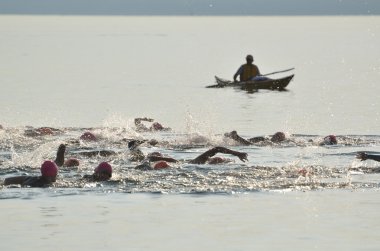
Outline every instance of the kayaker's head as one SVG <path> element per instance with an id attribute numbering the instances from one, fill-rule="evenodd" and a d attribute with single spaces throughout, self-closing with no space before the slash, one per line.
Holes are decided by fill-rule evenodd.
<path id="1" fill-rule="evenodd" d="M 246 57 L 246 61 L 248 64 L 252 64 L 254 60 L 252 55 L 247 55 Z"/>

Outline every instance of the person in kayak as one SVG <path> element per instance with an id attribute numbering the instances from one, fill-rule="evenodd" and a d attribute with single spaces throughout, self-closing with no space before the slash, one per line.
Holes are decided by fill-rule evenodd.
<path id="1" fill-rule="evenodd" d="M 193 159 L 188 161 L 188 163 L 193 164 L 216 164 L 227 163 L 231 161 L 231 160 L 220 157 L 212 157 L 218 153 L 229 154 L 233 155 L 239 158 L 242 162 L 248 161 L 248 157 L 247 153 L 236 151 L 223 147 L 215 147 L 208 150 L 197 157 Z M 160 152 L 154 152 L 147 155 L 145 162 L 140 165 L 136 166 L 135 169 L 146 170 L 161 169 L 166 168 L 171 166 L 168 163 L 172 163 L 179 162 L 175 159 L 167 156 L 163 156 Z M 153 161 L 153 165 L 149 164 Z"/>
<path id="2" fill-rule="evenodd" d="M 20 185 L 23 187 L 46 187 L 51 185 L 52 183 L 56 181 L 56 177 L 58 173 L 58 169 L 57 165 L 52 161 L 48 160 L 43 162 L 40 169 L 41 173 L 41 176 L 35 177 L 37 176 L 26 176 L 28 175 L 11 177 L 5 179 L 4 181 L 4 185 L 10 185 L 15 184 Z"/>
<path id="3" fill-rule="evenodd" d="M 259 69 L 255 64 L 253 64 L 254 59 L 252 55 L 247 55 L 246 58 L 246 64 L 242 64 L 233 77 L 234 82 L 237 82 L 237 77 L 239 76 L 240 81 L 247 81 L 256 80 L 258 81 L 268 79 L 265 77 L 261 76 Z"/>

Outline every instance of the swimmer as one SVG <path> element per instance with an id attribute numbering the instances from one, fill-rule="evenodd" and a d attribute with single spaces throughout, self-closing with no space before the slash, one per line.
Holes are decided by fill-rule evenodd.
<path id="1" fill-rule="evenodd" d="M 41 136 L 54 135 L 58 133 L 62 133 L 62 131 L 58 129 L 50 127 L 39 127 L 41 128 L 37 128 L 29 129 L 25 130 L 24 135 L 30 137 L 36 137 Z"/>
<path id="2" fill-rule="evenodd" d="M 79 160 L 78 160 L 74 158 L 70 158 L 65 161 L 65 156 L 66 146 L 63 144 L 61 144 L 58 149 L 57 151 L 57 155 L 55 161 L 54 161 L 58 167 L 62 167 L 62 166 L 66 167 L 70 167 L 79 166 Z"/>
<path id="3" fill-rule="evenodd" d="M 97 141 L 97 137 L 92 133 L 87 131 L 88 132 L 83 133 L 80 137 L 81 140 L 86 141 Z"/>
<path id="4" fill-rule="evenodd" d="M 273 143 L 279 143 L 287 139 L 285 133 L 281 132 L 276 132 L 270 139 L 263 137 L 254 137 L 247 140 L 238 135 L 239 134 L 235 131 L 231 131 L 230 133 L 225 133 L 224 136 L 228 138 L 230 138 L 239 143 L 243 145 L 250 145 L 261 142 L 269 140 Z"/>
<path id="5" fill-rule="evenodd" d="M 54 182 L 56 181 L 56 177 L 58 173 L 58 168 L 56 164 L 52 161 L 46 160 L 48 161 L 44 161 L 40 168 L 41 172 L 41 176 L 37 177 L 33 176 L 19 176 L 6 178 L 4 181 L 4 185 L 8 185 L 15 184 L 21 185 L 23 187 L 45 187 L 49 186 Z"/>
<path id="6" fill-rule="evenodd" d="M 128 142 L 128 148 L 130 149 L 131 155 L 131 161 L 140 161 L 144 159 L 145 157 L 144 155 L 138 147 L 138 146 L 143 143 L 147 141 L 145 140 L 140 141 L 138 140 L 132 140 Z M 103 157 L 107 157 L 119 154 L 120 153 L 112 150 L 91 150 L 93 149 L 87 150 L 88 149 L 81 151 L 80 151 L 76 153 L 76 154 L 87 157 L 96 157 L 98 156 Z M 62 156 L 58 159 L 62 160 Z M 58 157 L 58 152 L 57 155 Z"/>
<path id="7" fill-rule="evenodd" d="M 337 139 L 335 135 L 329 135 L 325 137 L 324 137 L 322 142 L 319 143 L 320 146 L 327 145 L 336 145 L 338 143 Z"/>
<path id="8" fill-rule="evenodd" d="M 158 122 L 154 122 L 153 123 L 154 119 L 148 118 L 146 117 L 142 118 L 135 118 L 134 122 L 136 127 L 137 131 L 167 131 L 172 129 L 167 127 L 161 126 L 163 125 Z M 143 121 L 150 122 L 153 122 L 152 124 L 149 128 L 141 122 Z"/>
<path id="9" fill-rule="evenodd" d="M 215 147 L 209 150 L 208 150 L 194 159 L 187 161 L 191 164 L 218 164 L 230 162 L 230 160 L 219 157 L 212 157 L 218 153 L 230 154 L 239 158 L 242 162 L 248 161 L 247 153 L 235 151 L 224 147 Z M 164 157 L 161 153 L 155 152 L 147 155 L 146 161 L 143 164 L 136 166 L 135 169 L 145 170 L 160 169 L 166 168 L 171 166 L 167 162 L 176 162 L 178 161 L 170 157 Z M 148 162 L 156 162 L 152 167 Z"/>
<path id="10" fill-rule="evenodd" d="M 132 141 L 128 142 L 128 148 L 130 151 L 130 156 L 129 160 L 132 161 L 138 162 L 144 160 L 145 158 L 145 156 L 143 152 L 139 149 L 139 145 L 147 141 L 143 140 L 130 140 Z"/>
<path id="11" fill-rule="evenodd" d="M 372 160 L 380 162 L 380 155 L 376 155 L 368 154 L 364 152 L 358 152 L 356 156 L 356 158 L 361 160 L 362 161 L 369 160 L 367 159 Z"/>
<path id="12" fill-rule="evenodd" d="M 91 175 L 85 175 L 82 179 L 87 180 L 85 181 L 93 182 L 104 181 L 109 180 L 112 176 L 112 167 L 109 163 L 105 162 L 101 162 L 94 170 L 94 173 Z"/>

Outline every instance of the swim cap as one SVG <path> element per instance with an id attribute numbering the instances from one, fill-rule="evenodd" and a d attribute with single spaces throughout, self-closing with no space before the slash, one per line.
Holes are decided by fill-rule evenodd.
<path id="1" fill-rule="evenodd" d="M 56 176 L 58 172 L 58 168 L 56 164 L 52 161 L 46 160 L 41 166 L 41 172 L 42 176 L 47 177 L 54 177 Z"/>
<path id="2" fill-rule="evenodd" d="M 281 132 L 277 132 L 272 136 L 271 141 L 274 142 L 280 142 L 285 140 L 286 138 L 285 133 Z"/>
<path id="3" fill-rule="evenodd" d="M 96 141 L 97 139 L 95 135 L 93 133 L 89 132 L 86 132 L 80 136 L 80 139 L 87 141 Z"/>
<path id="4" fill-rule="evenodd" d="M 155 130 L 163 130 L 164 128 L 160 123 L 156 122 L 155 122 L 152 124 L 152 128 Z"/>
<path id="5" fill-rule="evenodd" d="M 101 162 L 95 169 L 95 173 L 106 173 L 110 175 L 111 177 L 112 173 L 112 168 L 110 164 L 106 162 Z"/>
<path id="6" fill-rule="evenodd" d="M 333 145 L 337 144 L 337 140 L 335 135 L 329 135 L 324 138 L 324 143 L 329 145 Z"/>
<path id="7" fill-rule="evenodd" d="M 157 162 L 154 166 L 154 169 L 161 169 L 168 168 L 169 166 L 169 164 L 165 161 L 161 161 Z"/>
<path id="8" fill-rule="evenodd" d="M 78 160 L 74 158 L 69 158 L 71 159 L 67 159 L 64 163 L 64 166 L 69 167 L 79 166 L 79 160 Z"/>

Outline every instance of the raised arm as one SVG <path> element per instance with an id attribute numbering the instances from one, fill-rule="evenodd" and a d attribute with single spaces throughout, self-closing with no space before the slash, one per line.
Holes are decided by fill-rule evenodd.
<path id="1" fill-rule="evenodd" d="M 55 161 L 54 161 L 58 167 L 59 167 L 63 166 L 64 162 L 64 156 L 66 148 L 67 147 L 63 144 L 61 144 L 58 149 L 57 151 L 57 155 Z"/>
<path id="2" fill-rule="evenodd" d="M 358 154 L 357 152 L 356 158 L 360 159 L 362 161 L 369 159 L 373 160 L 378 161 L 380 162 L 380 155 L 373 155 L 367 154 L 364 152 L 359 152 Z"/>
<path id="3" fill-rule="evenodd" d="M 224 134 L 226 138 L 227 137 L 230 138 L 234 140 L 243 145 L 252 145 L 250 144 L 252 143 L 247 140 L 239 136 L 236 131 L 231 131 L 230 133 L 226 133 Z"/>
<path id="4" fill-rule="evenodd" d="M 160 156 L 148 156 L 148 159 L 153 162 L 156 161 L 160 161 L 173 162 L 177 162 L 177 160 L 173 159 L 175 158 Z"/>
<path id="5" fill-rule="evenodd" d="M 134 119 L 135 125 L 141 124 L 141 121 L 153 122 L 154 120 L 150 118 L 145 117 L 143 118 L 136 118 Z"/>
<path id="6" fill-rule="evenodd" d="M 149 128 L 145 126 L 142 122 L 142 121 L 153 122 L 154 120 L 150 118 L 145 117 L 143 118 L 135 118 L 134 122 L 137 129 L 140 130 L 145 130 L 143 131 L 149 130 Z"/>
<path id="7" fill-rule="evenodd" d="M 205 152 L 194 159 L 190 161 L 190 163 L 195 164 L 202 164 L 206 163 L 209 158 L 214 156 L 215 154 L 219 153 L 230 154 L 239 157 L 240 160 L 243 161 L 243 162 L 248 160 L 247 157 L 247 153 L 240 152 L 231 150 L 227 148 L 223 147 L 215 147 Z"/>

